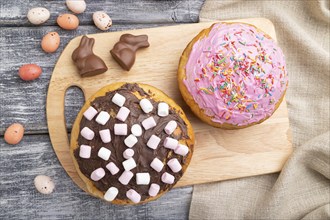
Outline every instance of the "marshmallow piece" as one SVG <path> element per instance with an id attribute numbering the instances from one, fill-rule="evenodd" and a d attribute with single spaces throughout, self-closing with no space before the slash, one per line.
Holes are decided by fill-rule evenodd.
<path id="1" fill-rule="evenodd" d="M 142 121 L 142 126 L 143 126 L 145 130 L 147 130 L 156 126 L 156 123 L 153 117 L 152 116 Z"/>
<path id="2" fill-rule="evenodd" d="M 98 181 L 104 177 L 105 176 L 105 172 L 103 168 L 99 168 L 95 170 L 91 173 L 91 176 L 90 176 L 92 180 L 97 181 Z"/>
<path id="3" fill-rule="evenodd" d="M 119 172 L 119 168 L 112 162 L 110 162 L 110 163 L 106 165 L 106 168 L 109 170 L 112 175 L 114 175 L 118 173 Z"/>
<path id="4" fill-rule="evenodd" d="M 94 134 L 95 135 L 93 131 L 87 127 L 84 127 L 81 131 L 80 133 L 84 138 L 88 140 L 92 140 L 94 138 Z"/>
<path id="5" fill-rule="evenodd" d="M 148 113 L 152 111 L 153 110 L 153 106 L 152 103 L 147 99 L 145 98 L 140 100 L 140 105 L 142 109 L 145 113 Z"/>
<path id="6" fill-rule="evenodd" d="M 134 154 L 134 150 L 130 149 L 126 149 L 123 153 L 123 157 L 126 159 L 132 158 Z"/>
<path id="7" fill-rule="evenodd" d="M 138 141 L 138 139 L 132 134 L 129 135 L 129 136 L 125 138 L 124 142 L 126 146 L 130 148 L 134 146 Z"/>
<path id="8" fill-rule="evenodd" d="M 189 149 L 186 145 L 180 144 L 178 146 L 174 151 L 175 153 L 180 155 L 183 156 L 187 155 L 189 151 Z"/>
<path id="9" fill-rule="evenodd" d="M 162 102 L 158 104 L 158 114 L 160 117 L 164 117 L 169 115 L 169 105 L 167 103 L 163 102 Z"/>
<path id="10" fill-rule="evenodd" d="M 103 129 L 105 130 L 101 130 L 100 129 L 99 134 L 103 143 L 107 143 L 111 142 L 111 137 L 110 130 L 108 129 Z"/>
<path id="11" fill-rule="evenodd" d="M 150 166 L 155 170 L 158 172 L 159 172 L 163 169 L 164 165 L 162 161 L 157 158 L 153 158 L 155 159 L 151 162 Z"/>
<path id="12" fill-rule="evenodd" d="M 108 121 L 110 118 L 110 117 L 109 113 L 105 112 L 106 111 L 101 111 L 98 115 L 95 120 L 98 124 L 105 125 Z"/>
<path id="13" fill-rule="evenodd" d="M 168 137 L 166 137 L 164 143 L 164 147 L 169 148 L 167 149 L 172 149 L 172 150 L 176 149 L 176 148 L 178 145 L 178 140 Z"/>
<path id="14" fill-rule="evenodd" d="M 160 186 L 158 184 L 152 183 L 150 187 L 148 192 L 150 196 L 154 197 L 155 196 L 157 195 L 160 189 Z"/>
<path id="15" fill-rule="evenodd" d="M 118 93 L 117 93 L 113 96 L 112 101 L 112 102 L 120 107 L 122 107 L 124 104 L 126 100 L 126 98 Z"/>
<path id="16" fill-rule="evenodd" d="M 124 169 L 127 171 L 131 170 L 136 167 L 136 163 L 134 159 L 132 158 L 130 158 L 122 162 Z"/>
<path id="17" fill-rule="evenodd" d="M 85 158 L 86 159 L 90 158 L 91 154 L 91 146 L 85 145 L 81 145 L 80 148 L 79 155 L 81 158 Z"/>
<path id="18" fill-rule="evenodd" d="M 177 127 L 177 122 L 173 120 L 172 120 L 168 122 L 164 129 L 165 131 L 168 135 L 172 134 Z"/>
<path id="19" fill-rule="evenodd" d="M 133 124 L 131 128 L 131 132 L 134 136 L 138 137 L 142 135 L 142 128 L 139 124 L 135 124 L 134 125 Z"/>
<path id="20" fill-rule="evenodd" d="M 152 135 L 149 139 L 147 143 L 147 146 L 152 149 L 156 149 L 158 146 L 161 140 L 160 138 L 155 135 Z"/>
<path id="21" fill-rule="evenodd" d="M 182 168 L 182 167 L 179 161 L 175 158 L 171 159 L 167 162 L 167 164 L 174 173 L 175 173 L 179 172 Z"/>
<path id="22" fill-rule="evenodd" d="M 118 179 L 120 183 L 121 182 L 123 185 L 127 185 L 130 181 L 132 178 L 134 174 L 130 171 L 124 171 Z"/>
<path id="23" fill-rule="evenodd" d="M 105 200 L 110 202 L 114 200 L 118 194 L 119 191 L 118 190 L 116 187 L 110 187 L 106 192 L 104 195 L 104 198 Z"/>
<path id="24" fill-rule="evenodd" d="M 123 106 L 123 107 L 120 108 L 116 116 L 117 120 L 118 118 L 119 120 L 124 122 L 127 118 L 130 112 L 131 111 L 127 108 Z"/>
<path id="25" fill-rule="evenodd" d="M 148 185 L 150 182 L 150 174 L 148 173 L 136 173 L 136 184 L 139 185 Z"/>
<path id="26" fill-rule="evenodd" d="M 127 191 L 126 194 L 127 198 L 128 198 L 134 203 L 139 203 L 141 199 L 141 195 L 136 192 L 135 190 L 131 189 Z"/>
<path id="27" fill-rule="evenodd" d="M 163 174 L 161 178 L 162 182 L 166 183 L 167 184 L 173 184 L 174 182 L 174 176 L 170 174 L 167 172 L 163 173 Z"/>
<path id="28" fill-rule="evenodd" d="M 83 113 L 85 114 L 83 114 L 86 119 L 90 121 L 94 118 L 94 116 L 98 113 L 96 109 L 91 106 Z"/>
<path id="29" fill-rule="evenodd" d="M 101 147 L 98 152 L 98 157 L 99 157 L 106 161 L 109 160 L 111 153 L 112 152 L 108 149 L 104 147 Z"/>
<path id="30" fill-rule="evenodd" d="M 114 134 L 117 135 L 125 135 L 123 136 L 127 135 L 127 124 L 115 124 L 114 127 Z"/>

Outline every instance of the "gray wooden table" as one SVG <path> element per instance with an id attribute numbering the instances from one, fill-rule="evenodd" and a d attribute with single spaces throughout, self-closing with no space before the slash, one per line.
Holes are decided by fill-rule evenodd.
<path id="1" fill-rule="evenodd" d="M 182 23 L 199 22 L 199 12 L 204 0 L 174 0 L 170 1 L 150 0 L 115 0 L 111 1 L 101 0 L 87 0 L 87 11 L 83 14 L 78 16 L 80 20 L 80 27 L 74 31 L 64 31 L 57 26 L 55 21 L 58 14 L 68 12 L 63 0 L 0 0 L 0 7 L 0 136 L 0 219 L 142 219 L 187 219 L 189 211 L 192 192 L 192 187 L 174 189 L 158 200 L 150 203 L 138 206 L 120 206 L 110 205 L 88 195 L 74 184 L 61 166 L 52 148 L 48 134 L 45 107 L 47 90 L 52 71 L 56 61 L 67 42 L 74 37 L 79 35 L 100 32 L 92 23 L 92 12 L 99 10 L 104 10 L 112 17 L 113 21 L 112 31 L 124 30 L 169 25 L 176 23 Z M 83 102 L 83 97 L 78 89 L 69 89 L 66 98 L 66 115 L 68 132 Z M 23 123 L 26 131 L 22 142 L 14 146 L 6 144 L 3 139 L 4 130 L 13 122 Z M 58 31 L 61 37 L 61 46 L 55 54 L 45 54 L 40 47 L 40 41 L 43 35 L 51 31 Z M 51 11 L 51 17 L 44 25 L 36 27 L 30 24 L 26 18 L 27 11 L 31 8 L 39 6 L 46 7 Z M 31 82 L 23 82 L 18 75 L 18 70 L 20 66 L 27 63 L 36 63 L 43 68 L 43 73 L 39 79 Z M 50 195 L 42 195 L 35 190 L 33 182 L 34 177 L 40 174 L 50 175 L 54 180 L 56 185 L 55 191 Z"/>

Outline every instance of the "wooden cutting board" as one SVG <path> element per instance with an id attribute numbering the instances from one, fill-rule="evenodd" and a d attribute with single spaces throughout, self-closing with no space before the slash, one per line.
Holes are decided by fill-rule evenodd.
<path id="1" fill-rule="evenodd" d="M 64 108 L 64 97 L 67 89 L 72 86 L 81 87 L 86 99 L 102 87 L 108 84 L 121 81 L 146 83 L 154 86 L 162 90 L 175 100 L 183 109 L 192 123 L 196 137 L 195 151 L 191 163 L 186 172 L 176 187 L 250 176 L 271 173 L 280 171 L 283 165 L 292 151 L 286 102 L 284 100 L 274 115 L 261 124 L 249 128 L 238 130 L 223 130 L 212 127 L 204 123 L 194 116 L 181 97 L 178 87 L 176 78 L 177 68 L 180 56 L 186 46 L 202 29 L 207 28 L 214 22 L 205 22 L 194 24 L 185 24 L 174 26 L 116 32 L 111 32 L 89 35 L 87 36 L 95 38 L 94 52 L 104 60 L 110 69 L 104 74 L 88 78 L 81 78 L 71 59 L 72 52 L 79 44 L 81 36 L 71 40 L 62 53 L 54 69 L 48 90 L 47 103 L 47 118 L 51 142 L 60 162 L 68 174 L 79 187 L 86 191 L 84 184 L 76 172 L 69 151 L 69 141 L 65 123 Z M 144 34 L 149 35 L 150 48 L 139 50 L 135 64 L 129 72 L 124 71 L 112 58 L 109 51 L 123 33 L 130 33 L 135 35 Z M 236 20 L 242 22 L 253 24 L 267 33 L 276 40 L 276 36 L 274 26 L 269 20 L 261 18 Z"/>

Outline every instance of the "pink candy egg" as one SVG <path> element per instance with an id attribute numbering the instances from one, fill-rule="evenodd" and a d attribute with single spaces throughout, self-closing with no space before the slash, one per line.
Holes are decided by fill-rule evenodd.
<path id="1" fill-rule="evenodd" d="M 18 144 L 22 139 L 24 134 L 24 128 L 21 124 L 17 123 L 15 123 L 11 125 L 6 129 L 4 136 L 4 140 L 9 144 L 13 144 L 12 145 Z"/>

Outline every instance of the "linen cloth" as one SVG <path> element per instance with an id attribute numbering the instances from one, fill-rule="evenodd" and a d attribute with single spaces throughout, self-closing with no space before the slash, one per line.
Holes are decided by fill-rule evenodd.
<path id="1" fill-rule="evenodd" d="M 330 38 L 329 30 L 330 8 L 329 0 L 322 1 L 312 0 L 304 1 L 286 0 L 263 1 L 237 0 L 206 0 L 201 12 L 200 18 L 223 20 L 257 17 L 265 17 L 272 21 L 275 26 L 279 45 L 282 49 L 286 57 L 287 69 L 289 76 L 289 86 L 286 97 L 288 106 L 290 126 L 292 131 L 294 152 L 285 165 L 281 173 L 252 177 L 194 186 L 193 197 L 190 210 L 190 219 L 326 219 L 330 219 L 330 134 L 329 130 L 330 88 L 329 44 Z"/>

